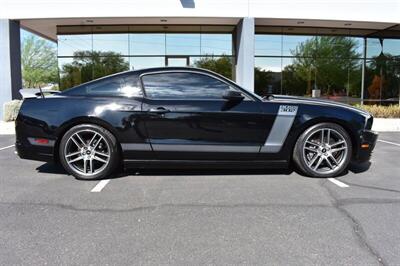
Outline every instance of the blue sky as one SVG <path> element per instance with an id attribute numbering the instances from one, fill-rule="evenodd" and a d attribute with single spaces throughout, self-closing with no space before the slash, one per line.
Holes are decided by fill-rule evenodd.
<path id="1" fill-rule="evenodd" d="M 20 30 L 21 44 L 24 40 L 24 39 L 30 36 L 32 36 L 32 35 L 45 40 L 50 44 L 55 46 L 56 48 L 57 44 L 53 42 L 43 38 L 37 35 L 23 29 Z"/>

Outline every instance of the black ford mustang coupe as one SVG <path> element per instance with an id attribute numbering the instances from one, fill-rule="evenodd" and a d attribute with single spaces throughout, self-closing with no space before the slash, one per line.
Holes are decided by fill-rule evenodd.
<path id="1" fill-rule="evenodd" d="M 78 179 L 96 179 L 108 177 L 122 164 L 126 167 L 229 167 L 251 168 L 287 167 L 292 160 L 300 171 L 309 176 L 322 177 L 336 176 L 346 169 L 350 161 L 365 161 L 369 159 L 378 135 L 371 130 L 373 118 L 370 114 L 347 105 L 314 99 L 272 95 L 263 99 L 243 89 L 233 82 L 215 73 L 203 69 L 187 68 L 153 68 L 120 73 L 89 82 L 48 97 L 30 98 L 24 100 L 16 122 L 16 147 L 19 157 L 28 159 L 60 162 L 67 171 Z"/>

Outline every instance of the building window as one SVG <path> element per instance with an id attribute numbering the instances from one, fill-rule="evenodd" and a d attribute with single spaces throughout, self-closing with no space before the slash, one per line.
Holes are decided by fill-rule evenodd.
<path id="1" fill-rule="evenodd" d="M 258 95 L 275 94 L 282 94 L 306 96 L 311 96 L 313 90 L 320 91 L 322 97 L 349 103 L 356 103 L 361 101 L 360 97 L 361 93 L 361 76 L 363 53 L 363 38 L 339 36 L 299 35 L 265 34 L 256 34 L 255 41 L 255 90 Z"/>
<path id="2" fill-rule="evenodd" d="M 58 35 L 58 56 L 62 56 L 73 57 L 76 52 L 85 51 L 91 51 L 92 49 L 92 35 L 90 34 L 76 34 L 74 35 Z"/>
<path id="3" fill-rule="evenodd" d="M 232 39 L 232 33 L 225 31 L 234 29 L 221 29 L 225 32 L 202 32 L 202 26 L 192 29 L 199 32 L 190 32 L 186 29 L 176 28 L 184 33 L 170 32 L 156 33 L 144 32 L 142 28 L 123 26 L 116 26 L 117 33 L 113 32 L 113 27 L 90 27 L 78 28 L 71 27 L 63 30 L 63 34 L 58 35 L 58 57 L 60 77 L 60 89 L 66 89 L 103 76 L 127 70 L 134 70 L 143 68 L 182 65 L 198 67 L 209 69 L 223 75 L 228 78 L 232 78 L 232 62 L 233 58 Z M 213 31 L 210 25 L 203 29 Z M 84 30 L 86 34 L 76 34 Z M 148 30 L 159 30 L 152 28 Z M 139 32 L 131 32 L 135 30 Z"/>
<path id="4" fill-rule="evenodd" d="M 255 90 L 257 94 L 263 95 L 271 93 L 307 96 L 311 96 L 313 90 L 321 91 L 321 97 L 352 104 L 362 102 L 366 104 L 395 104 L 399 103 L 400 85 L 400 39 L 395 39 L 351 37 L 351 32 L 340 35 L 325 35 L 317 29 L 302 29 L 310 32 L 310 35 L 297 35 L 292 32 L 299 30 L 295 28 L 286 29 L 285 28 L 259 28 L 255 37 Z M 360 99 L 363 91 L 364 98 Z"/>
<path id="5" fill-rule="evenodd" d="M 367 54 L 365 74 L 364 103 L 371 104 L 382 104 L 386 105 L 399 103 L 400 85 L 400 40 L 396 39 L 385 39 L 367 38 Z"/>
<path id="6" fill-rule="evenodd" d="M 129 35 L 129 39 L 130 55 L 135 56 L 156 56 L 165 55 L 166 44 L 165 43 L 165 33 L 134 33 Z"/>

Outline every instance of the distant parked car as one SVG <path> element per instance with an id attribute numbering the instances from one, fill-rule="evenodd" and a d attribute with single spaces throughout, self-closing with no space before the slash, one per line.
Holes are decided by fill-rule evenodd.
<path id="1" fill-rule="evenodd" d="M 369 113 L 346 105 L 328 101 L 285 96 L 273 96 L 263 99 L 218 74 L 203 69 L 187 68 L 153 68 L 120 73 L 83 84 L 49 97 L 24 100 L 16 122 L 16 149 L 21 158 L 46 161 L 53 160 L 60 162 L 69 173 L 80 179 L 95 179 L 109 177 L 121 163 L 126 167 L 206 167 L 251 168 L 287 167 L 291 160 L 306 175 L 318 177 L 333 177 L 343 172 L 351 160 L 364 161 L 368 160 L 376 142 L 377 134 L 371 130 L 373 118 Z"/>

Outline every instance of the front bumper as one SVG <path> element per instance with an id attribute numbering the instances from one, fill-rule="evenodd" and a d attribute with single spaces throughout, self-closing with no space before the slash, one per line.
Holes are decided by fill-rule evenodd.
<path id="1" fill-rule="evenodd" d="M 360 162 L 364 162 L 369 160 L 371 156 L 372 152 L 375 147 L 376 142 L 378 137 L 378 133 L 374 131 L 370 130 L 362 130 L 361 134 L 360 135 L 360 139 L 359 144 L 356 155 L 356 161 Z"/>

